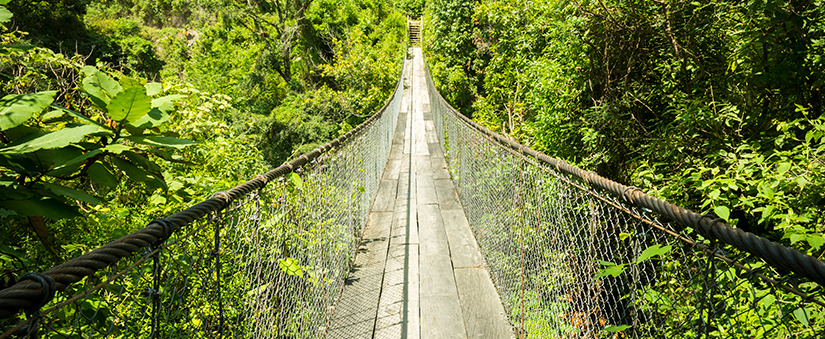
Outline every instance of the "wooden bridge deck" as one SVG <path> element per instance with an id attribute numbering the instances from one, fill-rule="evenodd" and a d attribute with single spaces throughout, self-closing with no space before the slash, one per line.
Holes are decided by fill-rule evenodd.
<path id="1" fill-rule="evenodd" d="M 404 71 L 407 84 L 392 147 L 355 262 L 327 332 L 327 338 L 513 338 L 513 333 L 504 315 L 504 310 L 473 236 L 449 175 L 430 112 L 421 48 L 413 48 L 413 60 Z"/>

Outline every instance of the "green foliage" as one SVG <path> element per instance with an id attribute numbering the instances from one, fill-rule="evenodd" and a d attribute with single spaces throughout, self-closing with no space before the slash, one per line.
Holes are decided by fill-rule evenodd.
<path id="1" fill-rule="evenodd" d="M 423 13 L 425 5 L 426 0 L 397 0 L 396 5 L 403 13 L 412 18 L 416 19 L 421 17 Z"/>
<path id="2" fill-rule="evenodd" d="M 123 77 L 119 81 L 93 67 L 87 66 L 82 70 L 87 74 L 82 83 L 84 94 L 92 98 L 94 108 L 81 107 L 89 116 L 67 108 L 51 105 L 57 91 L 5 96 L 1 101 L 4 138 L 0 151 L 3 174 L 3 199 L 0 205 L 8 210 L 5 214 L 14 213 L 30 216 L 44 216 L 57 219 L 78 216 L 73 205 L 84 203 L 97 205 L 102 197 L 88 194 L 75 188 L 80 181 L 96 180 L 85 173 L 93 164 L 98 172 L 123 172 L 131 179 L 159 189 L 166 186 L 155 162 L 146 158 L 146 153 L 154 147 L 175 147 L 190 144 L 180 139 L 160 136 L 151 130 L 156 124 L 133 125 L 137 120 L 152 112 L 158 116 L 168 116 L 171 107 L 156 105 L 146 93 L 146 88 L 139 80 Z M 51 107 L 50 119 L 44 119 L 46 107 Z M 105 176 L 106 182 L 111 183 L 111 176 Z M 56 213 L 41 207 L 52 207 Z"/>

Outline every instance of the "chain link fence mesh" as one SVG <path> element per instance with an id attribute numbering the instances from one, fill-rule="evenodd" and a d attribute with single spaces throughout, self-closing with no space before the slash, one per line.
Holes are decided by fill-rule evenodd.
<path id="1" fill-rule="evenodd" d="M 757 338 L 825 338 L 825 308 L 823 302 L 823 287 L 800 276 L 773 268 L 760 259 L 720 242 L 706 239 L 691 229 L 663 219 L 643 208 L 631 206 L 609 194 L 589 188 L 579 180 L 560 173 L 543 162 L 507 147 L 463 121 L 438 93 L 428 73 L 427 77 L 431 107 L 453 179 L 472 228 L 517 335 L 524 338 L 647 338 L 670 337 Z"/>
<path id="2" fill-rule="evenodd" d="M 0 337 L 97 338 L 308 338 L 323 337 L 351 264 L 389 153 L 403 94 L 403 81 L 399 80 L 395 92 L 378 119 L 373 120 L 357 135 L 308 164 L 233 202 L 226 208 L 179 230 L 159 246 L 138 251 L 68 287 L 37 312 L 0 320 L 4 332 Z"/>

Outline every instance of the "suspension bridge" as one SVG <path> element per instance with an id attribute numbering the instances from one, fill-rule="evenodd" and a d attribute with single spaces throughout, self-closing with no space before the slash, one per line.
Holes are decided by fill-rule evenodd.
<path id="1" fill-rule="evenodd" d="M 0 291 L 0 338 L 24 337 L 189 338 L 542 338 L 761 337 L 818 338 L 825 335 L 825 264 L 818 259 L 726 225 L 722 219 L 689 211 L 536 151 L 478 125 L 449 106 L 435 88 L 420 49 L 414 46 L 409 52 L 393 96 L 375 115 L 348 133 L 284 165 L 167 218 L 154 220 L 142 229 L 49 270 L 21 275 L 17 284 Z"/>

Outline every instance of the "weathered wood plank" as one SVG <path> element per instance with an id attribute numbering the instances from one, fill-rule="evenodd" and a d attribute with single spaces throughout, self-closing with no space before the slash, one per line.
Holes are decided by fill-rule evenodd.
<path id="1" fill-rule="evenodd" d="M 475 238 L 470 230 L 468 221 L 463 210 L 442 210 L 442 216 L 445 227 L 446 234 L 449 244 L 452 261 L 455 269 L 471 267 L 486 267 L 486 262 L 483 256 L 480 252 Z"/>
<path id="2" fill-rule="evenodd" d="M 394 209 L 394 205 L 396 196 L 397 184 L 397 179 L 392 180 L 381 180 L 380 184 L 373 203 L 372 211 L 388 212 L 392 212 Z"/>
<path id="3" fill-rule="evenodd" d="M 480 268 L 462 268 L 455 270 L 455 277 L 459 295 L 464 323 L 469 338 L 498 338 L 505 339 L 514 338 L 514 334 L 510 325 L 506 318 L 505 311 L 493 284 L 486 269 Z"/>
<path id="4" fill-rule="evenodd" d="M 417 176 L 416 195 L 417 193 L 417 202 L 419 205 L 432 204 L 438 204 L 438 198 L 435 186 L 435 182 L 431 175 L 423 175 L 421 176 Z"/>
<path id="5" fill-rule="evenodd" d="M 431 144 L 434 143 L 438 143 L 439 139 L 436 133 L 434 122 L 432 120 L 428 121 L 425 118 L 425 122 L 426 138 L 427 142 Z"/>
<path id="6" fill-rule="evenodd" d="M 454 210 L 462 208 L 460 203 L 452 180 L 448 179 L 436 179 L 433 180 L 438 200 L 438 202 L 443 210 Z"/>
<path id="7" fill-rule="evenodd" d="M 353 268 L 345 283 L 345 287 L 336 308 L 327 333 L 329 338 L 370 337 L 374 328 L 376 315 L 378 308 L 388 245 L 393 213 L 383 212 L 372 212 L 368 218 L 362 241 L 359 246 Z"/>
<path id="8" fill-rule="evenodd" d="M 395 159 L 389 158 L 384 169 L 383 175 L 382 179 L 386 180 L 390 180 L 397 179 L 400 177 L 402 163 L 402 159 Z"/>
<path id="9" fill-rule="evenodd" d="M 457 296 L 426 296 L 422 295 L 420 299 L 421 307 L 421 322 L 420 329 L 422 338 L 468 338 L 464 326 L 460 303 Z"/>

